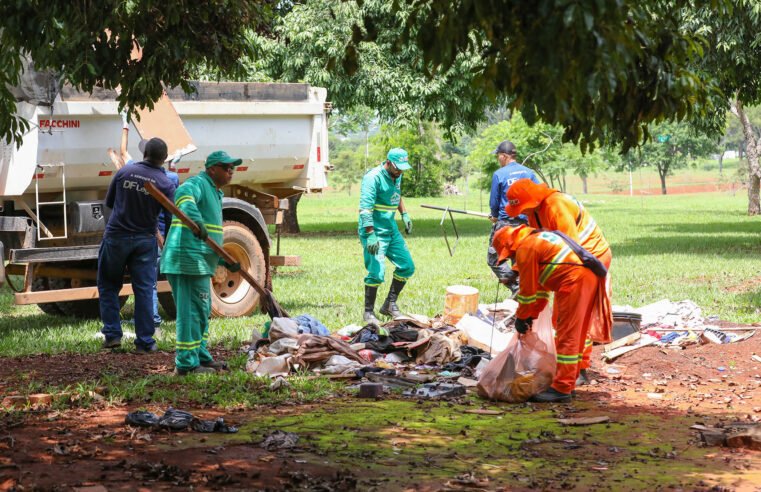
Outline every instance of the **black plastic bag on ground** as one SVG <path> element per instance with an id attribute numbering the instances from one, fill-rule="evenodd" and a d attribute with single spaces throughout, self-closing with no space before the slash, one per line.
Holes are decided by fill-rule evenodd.
<path id="1" fill-rule="evenodd" d="M 143 411 L 137 411 L 129 413 L 125 416 L 125 424 L 138 427 L 154 427 L 158 426 L 159 421 L 159 417 L 155 414 L 151 412 Z"/>
<path id="2" fill-rule="evenodd" d="M 174 409 L 170 407 L 159 420 L 158 425 L 163 428 L 167 428 L 173 430 L 183 430 L 189 427 L 194 418 L 192 414 L 188 412 Z"/>
<path id="3" fill-rule="evenodd" d="M 214 420 L 202 420 L 195 418 L 192 421 L 191 425 L 192 429 L 198 432 L 209 433 L 217 432 L 220 433 L 234 433 L 238 432 L 237 427 L 227 425 L 221 417 Z"/>

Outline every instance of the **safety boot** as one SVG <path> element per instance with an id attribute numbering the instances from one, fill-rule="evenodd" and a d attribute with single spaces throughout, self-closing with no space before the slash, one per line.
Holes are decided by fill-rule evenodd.
<path id="1" fill-rule="evenodd" d="M 549 389 L 539 393 L 530 398 L 530 401 L 534 402 L 543 403 L 559 403 L 570 402 L 572 398 L 572 394 L 568 393 L 568 394 L 560 392 L 551 387 Z"/>
<path id="2" fill-rule="evenodd" d="M 380 309 L 380 314 L 391 317 L 393 319 L 402 315 L 402 313 L 396 304 L 397 299 L 399 294 L 404 287 L 406 283 L 395 278 L 393 280 L 387 297 Z"/>
<path id="3" fill-rule="evenodd" d="M 363 318 L 364 323 L 369 325 L 373 325 L 379 327 L 380 323 L 375 315 L 374 311 L 374 307 L 377 295 L 377 286 L 371 286 L 365 285 L 365 302 Z"/>

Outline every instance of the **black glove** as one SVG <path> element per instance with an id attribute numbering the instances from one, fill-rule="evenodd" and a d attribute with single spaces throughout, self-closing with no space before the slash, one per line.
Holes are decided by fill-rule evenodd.
<path id="1" fill-rule="evenodd" d="M 532 318 L 520 319 L 522 318 L 516 318 L 515 324 L 515 328 L 518 333 L 524 334 L 531 328 L 533 320 Z"/>
<path id="2" fill-rule="evenodd" d="M 194 222 L 195 224 L 198 228 L 198 233 L 194 233 L 195 236 L 199 239 L 203 241 L 205 241 L 208 237 L 208 232 L 204 224 L 200 222 Z"/>
<path id="3" fill-rule="evenodd" d="M 235 273 L 241 270 L 241 266 L 239 262 L 231 263 L 224 262 L 224 265 L 230 272 Z"/>

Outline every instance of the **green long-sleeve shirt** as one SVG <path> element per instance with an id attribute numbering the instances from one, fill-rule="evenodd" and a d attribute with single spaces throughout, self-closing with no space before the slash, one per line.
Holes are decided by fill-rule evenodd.
<path id="1" fill-rule="evenodd" d="M 398 231 L 395 219 L 395 213 L 399 206 L 401 199 L 401 176 L 394 180 L 385 169 L 383 164 L 368 171 L 363 178 L 361 187 L 359 213 L 359 234 L 365 234 L 365 228 L 372 226 L 378 235 L 391 234 Z"/>
<path id="2" fill-rule="evenodd" d="M 213 275 L 221 260 L 211 248 L 193 235 L 192 230 L 183 224 L 178 218 L 173 218 L 161 257 L 161 272 L 166 274 Z M 175 191 L 175 205 L 191 219 L 204 224 L 208 232 L 209 237 L 222 246 L 223 240 L 222 215 L 222 201 L 223 193 L 217 189 L 210 176 L 204 171 L 190 178 Z"/>

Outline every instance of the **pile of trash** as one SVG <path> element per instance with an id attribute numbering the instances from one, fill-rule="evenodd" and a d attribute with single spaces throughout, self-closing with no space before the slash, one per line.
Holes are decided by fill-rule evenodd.
<path id="1" fill-rule="evenodd" d="M 717 317 L 704 318 L 700 306 L 689 300 L 674 302 L 665 299 L 639 308 L 628 306 L 613 306 L 614 318 L 614 335 L 619 322 L 616 317 L 617 313 L 624 324 L 631 319 L 641 319 L 636 327 L 629 334 L 619 337 L 614 336 L 614 341 L 605 346 L 602 358 L 609 362 L 628 352 L 647 346 L 656 346 L 671 349 L 681 350 L 689 346 L 711 343 L 720 344 L 741 342 L 755 335 L 755 327 L 741 327 L 723 328 L 715 324 Z M 629 318 L 629 314 L 637 316 Z"/>
<path id="2" fill-rule="evenodd" d="M 318 320 L 306 315 L 293 318 L 275 318 L 265 326 L 264 334 L 254 330 L 251 343 L 246 349 L 248 356 L 246 370 L 259 376 L 278 378 L 297 371 L 307 371 L 332 378 L 358 379 L 359 396 L 374 398 L 392 390 L 401 390 L 405 396 L 419 398 L 450 398 L 463 395 L 468 387 L 476 388 L 484 398 L 520 402 L 547 388 L 552 380 L 555 356 L 549 308 L 547 312 L 547 329 L 542 342 L 544 361 L 550 360 L 549 368 L 538 369 L 532 365 L 540 358 L 527 356 L 528 365 L 515 362 L 533 346 L 526 337 L 520 342 L 514 329 L 515 315 L 518 305 L 513 299 L 491 305 L 479 305 L 473 314 L 454 317 L 449 314 L 432 318 L 419 315 L 400 316 L 382 325 L 346 326 L 333 334 Z M 498 370 L 493 364 L 487 383 L 479 386 L 479 380 L 492 357 L 508 352 L 501 357 Z M 506 392 L 501 385 L 511 385 Z"/>

